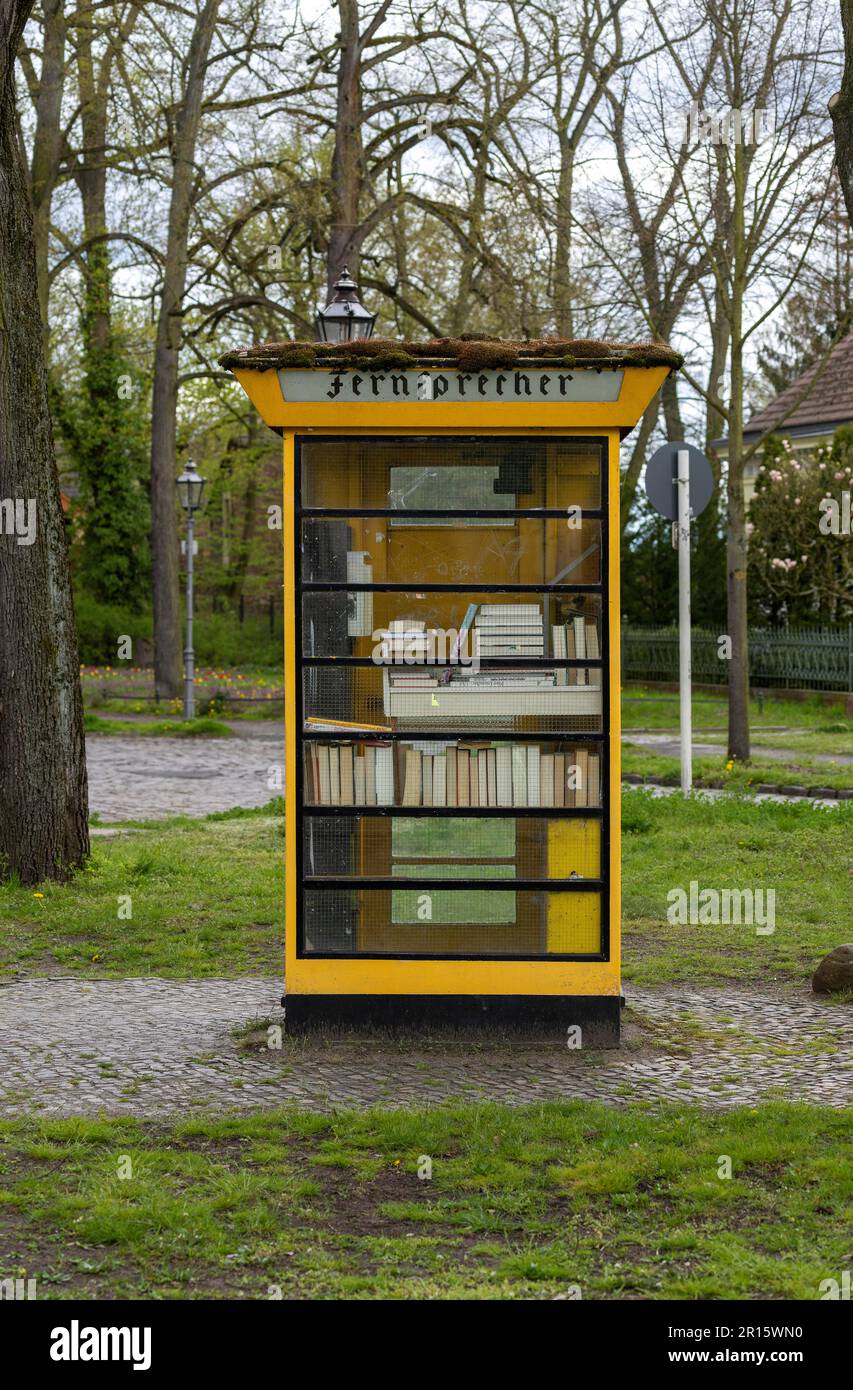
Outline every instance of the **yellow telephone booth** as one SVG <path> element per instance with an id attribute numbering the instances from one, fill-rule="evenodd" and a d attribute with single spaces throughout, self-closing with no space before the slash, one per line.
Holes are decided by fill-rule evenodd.
<path id="1" fill-rule="evenodd" d="M 619 445 L 680 359 L 662 344 L 440 340 L 425 342 L 273 343 L 223 357 L 265 420 L 284 438 L 286 777 L 285 1017 L 288 1031 L 319 1025 L 429 1032 L 440 1027 L 517 1029 L 557 1038 L 576 1027 L 585 1046 L 618 1043 L 620 1007 Z"/>

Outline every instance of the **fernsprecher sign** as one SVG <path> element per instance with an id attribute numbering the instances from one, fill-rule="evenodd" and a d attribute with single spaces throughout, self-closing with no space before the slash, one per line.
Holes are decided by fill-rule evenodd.
<path id="1" fill-rule="evenodd" d="M 379 371 L 363 369 L 325 370 L 290 370 L 283 368 L 278 371 L 283 400 L 290 403 L 338 401 L 342 403 L 417 402 L 469 403 L 482 401 L 512 403 L 613 402 L 618 401 L 624 373 L 620 370 L 491 370 L 467 372 L 453 370 Z"/>

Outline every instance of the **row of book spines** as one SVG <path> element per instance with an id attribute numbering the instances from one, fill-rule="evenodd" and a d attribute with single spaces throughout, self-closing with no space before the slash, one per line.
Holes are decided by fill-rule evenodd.
<path id="1" fill-rule="evenodd" d="M 312 804 L 495 807 L 598 807 L 600 803 L 600 754 L 579 749 L 575 755 L 543 753 L 537 745 L 451 746 L 443 754 L 431 755 L 398 745 L 396 752 L 390 746 L 368 745 L 360 756 L 352 745 L 305 744 L 305 799 Z"/>

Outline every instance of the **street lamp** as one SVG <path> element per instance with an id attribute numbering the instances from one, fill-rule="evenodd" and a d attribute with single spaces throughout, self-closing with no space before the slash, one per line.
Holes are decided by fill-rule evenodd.
<path id="1" fill-rule="evenodd" d="M 187 515 L 187 534 L 186 547 L 187 569 L 186 604 L 186 645 L 184 653 L 185 681 L 184 706 L 184 719 L 195 718 L 194 680 L 193 615 L 194 535 L 194 514 L 201 506 L 206 479 L 199 474 L 194 463 L 188 460 L 183 473 L 175 480 L 180 502 Z"/>
<path id="2" fill-rule="evenodd" d="M 324 309 L 317 313 L 317 327 L 320 341 L 341 342 L 357 339 L 367 339 L 372 336 L 377 314 L 372 314 L 360 303 L 357 286 L 345 266 L 341 275 L 335 284 L 333 297 Z"/>

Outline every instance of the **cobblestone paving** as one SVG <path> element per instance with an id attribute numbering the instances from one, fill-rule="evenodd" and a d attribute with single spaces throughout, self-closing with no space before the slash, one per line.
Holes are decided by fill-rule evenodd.
<path id="1" fill-rule="evenodd" d="M 262 979 L 179 982 L 153 978 L 116 981 L 36 980 L 0 986 L 0 1115 L 127 1113 L 148 1117 L 203 1110 L 244 1110 L 289 1104 L 319 1112 L 348 1107 L 423 1105 L 454 1099 L 492 1099 L 514 1104 L 551 1099 L 597 1098 L 617 1104 L 636 1099 L 682 1100 L 722 1108 L 776 1097 L 838 1106 L 850 1103 L 853 1024 L 848 1007 L 818 1000 L 806 992 L 772 993 L 751 988 L 628 988 L 625 1042 L 621 1050 L 595 1053 L 540 1046 L 284 1039 L 281 1051 L 267 1048 L 263 1030 L 254 1047 L 241 1049 L 231 1030 L 253 1019 L 281 1021 L 278 982 Z"/>
<path id="2" fill-rule="evenodd" d="M 280 725 L 261 725 L 231 738 L 178 739 L 152 736 L 94 735 L 87 736 L 90 811 L 107 820 L 134 819 L 157 819 L 180 814 L 200 816 L 241 806 L 251 807 L 265 804 L 281 790 L 270 786 L 270 768 L 283 766 L 283 745 Z"/>

